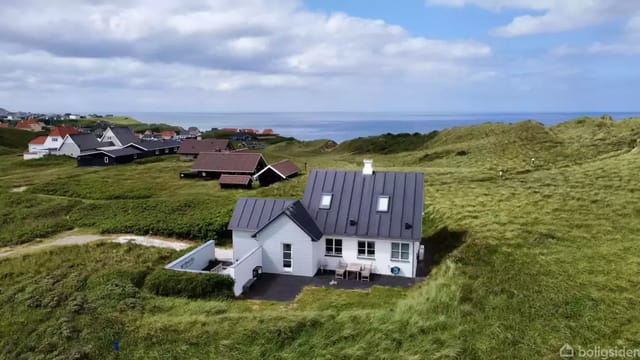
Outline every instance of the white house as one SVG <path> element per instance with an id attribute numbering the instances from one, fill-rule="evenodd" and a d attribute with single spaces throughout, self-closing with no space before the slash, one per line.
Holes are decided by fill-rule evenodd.
<path id="1" fill-rule="evenodd" d="M 100 142 L 112 142 L 114 146 L 122 147 L 126 146 L 132 143 L 138 143 L 139 139 L 136 137 L 134 132 L 128 127 L 121 126 L 117 127 L 109 127 L 104 131 Z"/>
<path id="2" fill-rule="evenodd" d="M 262 272 L 303 276 L 314 276 L 320 268 L 332 270 L 340 264 L 367 264 L 371 266 L 372 273 L 408 277 L 415 277 L 422 232 L 422 216 L 424 204 L 424 174 L 413 172 L 381 172 L 373 171 L 371 160 L 365 160 L 363 171 L 335 170 L 311 170 L 302 201 L 298 200 L 256 198 L 240 198 L 236 206 L 228 228 L 232 230 L 234 262 L 226 273 L 235 278 L 237 295 L 258 269 Z"/>
<path id="3" fill-rule="evenodd" d="M 93 134 L 75 134 L 71 135 L 67 135 L 64 139 L 60 147 L 57 152 L 58 155 L 63 155 L 72 157 L 77 158 L 80 154 L 95 150 L 102 147 L 106 147 L 112 145 L 111 143 L 100 143 L 97 139 Z"/>
<path id="4" fill-rule="evenodd" d="M 41 136 L 34 139 L 29 143 L 28 151 L 23 154 L 23 159 L 27 160 L 32 159 L 40 158 L 47 155 L 58 155 L 58 150 L 62 145 L 66 136 L 73 134 L 78 134 L 79 132 L 75 127 L 54 127 L 47 136 Z"/>

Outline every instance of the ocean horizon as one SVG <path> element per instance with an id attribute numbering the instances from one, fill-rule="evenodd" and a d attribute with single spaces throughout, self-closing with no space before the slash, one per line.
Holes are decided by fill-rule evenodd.
<path id="1" fill-rule="evenodd" d="M 378 135 L 388 133 L 423 133 L 457 126 L 474 125 L 489 122 L 511 123 L 528 120 L 534 120 L 550 126 L 582 116 L 601 116 L 607 114 L 618 120 L 640 115 L 640 111 L 630 112 L 589 111 L 591 112 L 493 112 L 489 113 L 421 112 L 138 112 L 118 113 L 118 115 L 127 115 L 146 123 L 164 123 L 184 127 L 195 126 L 202 130 L 227 127 L 240 128 L 271 129 L 283 136 L 290 136 L 302 140 L 329 139 L 339 142 L 358 137 Z"/>

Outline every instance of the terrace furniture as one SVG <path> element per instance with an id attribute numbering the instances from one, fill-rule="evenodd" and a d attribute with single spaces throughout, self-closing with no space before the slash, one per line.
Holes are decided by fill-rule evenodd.
<path id="1" fill-rule="evenodd" d="M 349 263 L 349 264 L 347 268 L 347 280 L 350 272 L 354 272 L 356 275 L 356 280 L 358 279 L 360 271 L 362 267 L 363 266 L 359 263 Z"/>
<path id="2" fill-rule="evenodd" d="M 360 273 L 360 280 L 363 281 L 370 281 L 371 270 L 372 266 L 371 264 L 364 264 Z"/>
<path id="3" fill-rule="evenodd" d="M 347 265 L 341 262 L 340 262 L 336 268 L 335 273 L 335 278 L 338 279 L 343 279 L 345 278 L 345 274 L 347 270 Z"/>

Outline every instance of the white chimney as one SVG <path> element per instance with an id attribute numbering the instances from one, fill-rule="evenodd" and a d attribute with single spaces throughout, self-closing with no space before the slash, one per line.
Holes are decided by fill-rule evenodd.
<path id="1" fill-rule="evenodd" d="M 363 175 L 373 175 L 373 160 L 363 160 L 364 165 L 362 171 Z"/>

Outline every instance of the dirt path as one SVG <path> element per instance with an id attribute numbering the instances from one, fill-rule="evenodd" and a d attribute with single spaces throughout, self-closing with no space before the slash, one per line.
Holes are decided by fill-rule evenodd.
<path id="1" fill-rule="evenodd" d="M 21 255 L 57 246 L 80 245 L 96 241 L 101 240 L 119 243 L 133 243 L 139 245 L 166 248 L 170 248 L 176 250 L 183 250 L 196 244 L 195 242 L 170 239 L 161 239 L 144 236 L 128 235 L 104 235 L 84 234 L 82 235 L 70 235 L 39 243 L 31 243 L 10 247 L 0 248 L 0 258 L 16 255 Z"/>

